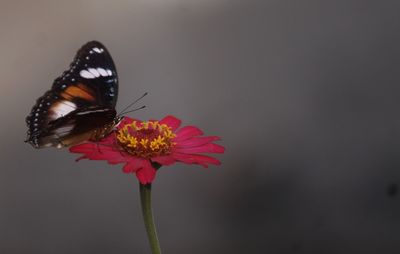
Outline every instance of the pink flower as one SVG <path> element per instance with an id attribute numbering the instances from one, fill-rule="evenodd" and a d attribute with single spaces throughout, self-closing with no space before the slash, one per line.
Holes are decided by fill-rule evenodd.
<path id="1" fill-rule="evenodd" d="M 224 147 L 213 143 L 221 138 L 214 136 L 202 136 L 203 132 L 198 128 L 194 126 L 185 126 L 180 129 L 181 121 L 173 116 L 167 116 L 159 121 L 142 121 L 125 117 L 112 133 L 98 142 L 94 143 L 85 143 L 74 146 L 70 148 L 70 152 L 83 154 L 83 156 L 77 159 L 106 160 L 110 164 L 114 164 L 125 163 L 123 170 L 126 173 L 135 173 L 139 181 L 143 184 L 151 183 L 154 179 L 156 174 L 156 169 L 162 165 L 171 165 L 177 162 L 182 162 L 188 164 L 198 164 L 208 168 L 208 164 L 220 165 L 220 161 L 202 153 L 224 153 Z"/>

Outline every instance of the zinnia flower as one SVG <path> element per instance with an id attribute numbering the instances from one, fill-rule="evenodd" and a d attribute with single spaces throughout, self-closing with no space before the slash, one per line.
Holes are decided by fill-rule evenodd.
<path id="1" fill-rule="evenodd" d="M 125 163 L 123 170 L 126 173 L 135 173 L 141 184 L 149 184 L 154 180 L 156 173 L 156 169 L 163 165 L 171 165 L 177 162 L 182 162 L 188 164 L 198 164 L 207 168 L 209 164 L 219 165 L 220 161 L 212 157 L 202 154 L 203 153 L 223 153 L 225 149 L 221 146 L 213 143 L 221 138 L 214 136 L 202 136 L 203 132 L 198 128 L 194 126 L 187 126 L 180 128 L 181 121 L 173 116 L 167 116 L 159 121 L 152 120 L 148 121 L 142 121 L 126 117 L 121 122 L 111 134 L 98 142 L 94 143 L 84 143 L 71 147 L 70 151 L 74 153 L 80 153 L 84 155 L 77 159 L 104 160 L 111 164 Z"/>

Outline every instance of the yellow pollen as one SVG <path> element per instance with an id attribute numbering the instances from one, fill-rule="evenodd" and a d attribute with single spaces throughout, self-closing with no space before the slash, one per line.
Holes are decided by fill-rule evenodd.
<path id="1" fill-rule="evenodd" d="M 126 125 L 117 132 L 117 140 L 120 146 L 127 152 L 133 155 L 145 158 L 149 158 L 157 156 L 169 154 L 171 149 L 176 143 L 171 140 L 177 136 L 168 125 L 160 123 L 156 121 L 149 121 L 138 123 L 136 120 L 131 123 Z"/>

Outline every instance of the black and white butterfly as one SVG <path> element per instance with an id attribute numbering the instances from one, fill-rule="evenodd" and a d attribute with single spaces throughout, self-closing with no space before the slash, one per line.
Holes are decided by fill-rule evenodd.
<path id="1" fill-rule="evenodd" d="M 26 142 L 29 142 L 34 148 L 53 147 L 60 148 L 80 143 L 87 140 L 96 141 L 106 136 L 121 119 L 117 116 L 115 108 L 118 94 L 118 79 L 116 69 L 110 54 L 104 46 L 99 42 L 95 41 L 91 41 L 82 46 L 77 53 L 68 70 L 55 80 L 50 90 L 37 100 L 26 120 L 28 129 Z"/>

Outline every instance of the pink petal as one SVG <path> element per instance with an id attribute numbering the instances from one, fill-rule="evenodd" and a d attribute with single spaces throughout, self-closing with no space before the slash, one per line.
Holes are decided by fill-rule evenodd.
<path id="1" fill-rule="evenodd" d="M 115 135 L 114 134 L 110 134 L 101 140 L 97 142 L 88 142 L 72 146 L 71 148 L 70 146 L 70 150 L 73 149 L 87 146 L 90 147 L 93 145 L 95 145 L 101 149 L 114 148 Z"/>
<path id="2" fill-rule="evenodd" d="M 173 141 L 180 142 L 186 140 L 195 136 L 198 136 L 203 134 L 203 132 L 198 128 L 194 126 L 187 126 L 183 127 L 179 130 L 176 133 L 177 137 L 173 139 L 175 140 Z"/>
<path id="3" fill-rule="evenodd" d="M 174 131 L 177 129 L 178 129 L 181 124 L 181 120 L 171 115 L 169 115 L 165 117 L 158 123 L 162 124 L 166 124 L 167 125 Z"/>
<path id="4" fill-rule="evenodd" d="M 206 137 L 194 137 L 180 142 L 175 146 L 180 148 L 183 147 L 189 147 L 200 146 L 205 144 L 210 143 L 217 140 L 220 140 L 220 138 L 216 136 L 210 136 Z"/>
<path id="5" fill-rule="evenodd" d="M 82 157 L 78 158 L 78 160 L 86 158 L 92 160 L 105 160 L 109 162 L 107 163 L 113 164 L 117 164 L 122 162 L 126 162 L 129 158 L 126 153 L 117 149 L 115 145 L 115 135 L 112 134 L 98 142 L 94 143 L 85 143 L 77 145 L 70 147 L 70 152 L 75 153 L 80 153 L 84 154 Z"/>
<path id="6" fill-rule="evenodd" d="M 131 173 L 135 172 L 139 170 L 148 164 L 145 163 L 148 162 L 146 159 L 139 158 L 135 157 L 131 157 L 129 161 L 127 162 L 123 168 L 123 172 L 126 173 Z"/>
<path id="7" fill-rule="evenodd" d="M 204 155 L 183 154 L 179 153 L 174 153 L 173 156 L 175 159 L 187 164 L 197 164 L 201 165 L 205 167 L 208 167 L 208 164 L 220 165 L 221 164 L 220 161 L 212 157 Z"/>
<path id="8" fill-rule="evenodd" d="M 140 169 L 136 171 L 136 175 L 141 184 L 146 184 L 151 183 L 154 179 L 156 174 L 156 170 L 151 166 L 150 162 L 146 160 L 147 162 L 147 164 L 145 165 Z"/>
<path id="9" fill-rule="evenodd" d="M 175 150 L 176 152 L 189 154 L 198 153 L 223 153 L 225 150 L 225 148 L 219 145 L 211 143 L 206 144 L 201 146 L 193 147 L 185 148 L 187 147 L 177 148 Z"/>
<path id="10" fill-rule="evenodd" d="M 126 163 L 123 168 L 123 172 L 126 173 L 131 173 L 136 171 L 137 169 L 135 164 L 133 163 Z"/>
<path id="11" fill-rule="evenodd" d="M 128 159 L 126 157 L 119 153 L 97 153 L 93 152 L 91 153 L 87 153 L 85 154 L 85 158 L 91 160 L 104 160 L 108 162 L 110 164 L 116 164 L 126 162 Z"/>
<path id="12" fill-rule="evenodd" d="M 110 147 L 101 145 L 97 145 L 94 143 L 84 143 L 82 144 L 76 145 L 69 148 L 70 152 L 75 153 L 81 153 L 92 152 L 93 150 L 97 150 L 93 152 L 106 152 L 114 150 Z"/>
<path id="13" fill-rule="evenodd" d="M 93 145 L 92 143 L 85 143 L 77 145 L 76 145 L 69 148 L 69 151 L 73 153 L 82 153 L 80 152 L 85 151 L 89 149 L 92 149 Z"/>
<path id="14" fill-rule="evenodd" d="M 151 160 L 154 162 L 156 162 L 162 165 L 166 165 L 165 166 L 174 164 L 175 163 L 175 159 L 170 155 L 165 155 L 167 156 L 163 156 L 153 157 Z"/>

